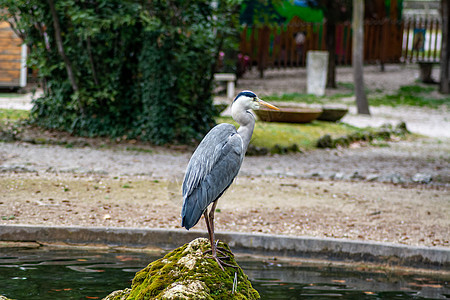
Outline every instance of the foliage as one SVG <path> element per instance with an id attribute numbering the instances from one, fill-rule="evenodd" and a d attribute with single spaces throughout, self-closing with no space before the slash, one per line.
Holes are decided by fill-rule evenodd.
<path id="1" fill-rule="evenodd" d="M 239 2 L 235 0 L 222 1 L 215 7 L 208 0 L 194 1 L 169 0 L 153 1 L 99 0 L 87 1 L 65 0 L 31 1 L 27 0 L 0 0 L 0 6 L 9 8 L 2 18 L 7 19 L 32 49 L 28 64 L 38 70 L 44 92 L 43 96 L 35 100 L 32 112 L 32 121 L 41 126 L 69 131 L 75 134 L 87 136 L 102 136 L 138 138 L 159 144 L 168 143 L 185 143 L 201 137 L 214 123 L 214 110 L 211 97 L 213 73 L 219 52 L 226 42 L 226 38 L 236 29 L 233 14 Z M 53 3 L 56 18 L 51 15 Z M 75 80 L 70 80 L 70 72 Z"/>
<path id="2" fill-rule="evenodd" d="M 352 0 L 307 0 L 308 6 L 313 8 L 320 9 L 323 13 L 328 22 L 334 23 L 348 21 L 351 19 L 352 9 Z"/>
<path id="3" fill-rule="evenodd" d="M 279 0 L 244 0 L 242 6 L 242 10 L 240 14 L 240 23 L 243 24 L 253 25 L 268 24 L 280 24 L 285 22 L 286 18 L 280 15 L 277 10 L 275 6 L 281 6 L 283 1 Z"/>

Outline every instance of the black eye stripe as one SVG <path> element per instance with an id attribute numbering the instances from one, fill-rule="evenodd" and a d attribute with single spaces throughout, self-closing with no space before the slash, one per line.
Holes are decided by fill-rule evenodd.
<path id="1" fill-rule="evenodd" d="M 233 102 L 241 96 L 246 96 L 251 98 L 255 98 L 256 100 L 257 95 L 250 91 L 242 91 L 244 92 L 240 92 L 236 97 Z"/>

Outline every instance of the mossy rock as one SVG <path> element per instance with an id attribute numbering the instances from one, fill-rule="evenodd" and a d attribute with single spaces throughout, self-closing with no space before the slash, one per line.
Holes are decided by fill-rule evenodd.
<path id="1" fill-rule="evenodd" d="M 318 139 L 317 143 L 317 147 L 320 148 L 332 148 L 333 146 L 333 140 L 329 134 L 327 134 Z"/>
<path id="2" fill-rule="evenodd" d="M 348 147 L 350 145 L 351 141 L 347 136 L 341 136 L 343 137 L 339 137 L 335 139 L 334 139 L 333 143 L 333 147 L 336 148 L 338 146 L 344 147 Z"/>
<path id="3" fill-rule="evenodd" d="M 409 130 L 407 128 L 406 123 L 402 121 L 403 122 L 401 122 L 397 125 L 395 129 L 400 131 L 404 133 L 409 133 Z"/>
<path id="4" fill-rule="evenodd" d="M 387 129 L 382 129 L 378 131 L 375 134 L 376 138 L 383 140 L 389 140 L 391 137 L 391 131 Z"/>
<path id="5" fill-rule="evenodd" d="M 267 155 L 269 152 L 268 148 L 264 147 L 259 147 L 252 145 L 254 144 L 249 144 L 246 154 L 246 155 L 251 156 L 260 156 Z"/>
<path id="6" fill-rule="evenodd" d="M 208 240 L 204 238 L 199 238 L 178 248 L 169 253 L 162 258 L 151 263 L 145 268 L 137 273 L 132 282 L 131 290 L 129 289 L 113 292 L 103 300 L 118 300 L 126 299 L 130 300 L 159 299 L 259 299 L 260 297 L 257 291 L 252 287 L 250 282 L 240 267 L 237 269 L 230 267 L 225 267 L 225 271 L 222 271 L 215 260 L 211 258 L 209 254 L 202 254 L 211 247 Z M 230 253 L 231 258 L 226 260 L 229 264 L 237 265 L 233 255 Z M 232 292 L 235 273 L 237 273 L 237 284 L 235 292 Z M 229 250 L 229 246 L 224 243 L 220 242 L 218 246 Z"/>
<path id="7" fill-rule="evenodd" d="M 277 144 L 272 148 L 270 149 L 270 153 L 273 154 L 284 154 L 291 153 L 302 152 L 296 143 L 289 146 L 282 146 L 278 144 Z"/>
<path id="8" fill-rule="evenodd" d="M 103 299 L 104 300 L 126 300 L 130 294 L 131 290 L 132 289 L 127 288 L 123 290 L 113 291 L 115 292 L 113 292 Z"/>
<path id="9" fill-rule="evenodd" d="M 390 124 L 383 125 L 377 130 L 372 132 L 368 131 L 355 132 L 350 134 L 333 139 L 329 134 L 327 134 L 318 139 L 316 146 L 319 148 L 335 148 L 338 146 L 343 147 L 347 147 L 354 142 L 362 141 L 369 142 L 373 141 L 374 139 L 381 140 L 391 140 L 393 136 L 401 137 L 405 137 L 409 132 L 404 122 L 400 122 L 395 128 Z"/>

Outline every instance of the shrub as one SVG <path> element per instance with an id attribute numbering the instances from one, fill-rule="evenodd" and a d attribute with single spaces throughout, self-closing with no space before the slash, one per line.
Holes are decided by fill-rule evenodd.
<path id="1" fill-rule="evenodd" d="M 211 1 L 201 0 L 132 1 L 122 0 L 97 0 L 87 1 L 65 0 L 0 0 L 3 7 L 8 7 L 7 14 L 1 17 L 8 20 L 31 48 L 28 64 L 38 70 L 44 92 L 42 97 L 35 99 L 31 117 L 32 121 L 40 126 L 68 131 L 82 136 L 102 136 L 138 138 L 158 144 L 171 143 L 185 143 L 201 137 L 213 124 L 212 85 L 213 74 L 219 51 L 224 47 L 224 41 L 235 29 L 235 17 L 231 12 L 236 10 L 236 1 L 221 1 L 217 7 L 211 6 Z"/>

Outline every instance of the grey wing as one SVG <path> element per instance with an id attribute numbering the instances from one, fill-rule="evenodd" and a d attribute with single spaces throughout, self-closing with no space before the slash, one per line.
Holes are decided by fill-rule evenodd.
<path id="1" fill-rule="evenodd" d="M 201 216 L 210 203 L 218 199 L 222 194 L 231 184 L 238 173 L 242 162 L 243 156 L 242 150 L 243 146 L 242 138 L 238 135 L 234 126 L 230 124 L 220 124 L 213 128 L 204 138 L 192 156 L 187 168 L 183 184 L 183 193 L 182 226 L 188 229 L 196 225 Z"/>

